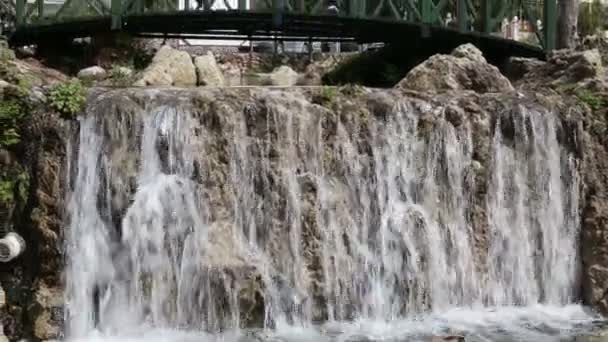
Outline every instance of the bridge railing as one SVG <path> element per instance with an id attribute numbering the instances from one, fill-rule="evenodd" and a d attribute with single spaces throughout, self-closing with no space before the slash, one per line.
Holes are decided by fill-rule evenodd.
<path id="1" fill-rule="evenodd" d="M 217 3 L 223 3 L 223 8 L 227 10 L 263 12 L 280 12 L 284 14 L 325 15 L 331 14 L 329 1 L 335 1 L 335 16 L 368 19 L 383 19 L 414 22 L 434 26 L 444 26 L 464 32 L 477 32 L 488 35 L 501 35 L 505 38 L 514 38 L 525 36 L 528 43 L 535 42 L 548 50 L 554 49 L 556 25 L 556 0 L 235 0 L 231 1 L 227 0 L 11 0 L 16 2 L 17 25 L 52 24 L 77 19 L 93 17 L 112 17 L 112 29 L 120 29 L 124 17 L 152 13 L 169 13 L 183 11 L 214 11 Z"/>

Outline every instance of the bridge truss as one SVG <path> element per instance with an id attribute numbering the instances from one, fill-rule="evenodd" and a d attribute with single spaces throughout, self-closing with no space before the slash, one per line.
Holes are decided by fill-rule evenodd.
<path id="1" fill-rule="evenodd" d="M 64 27 L 78 23 L 85 30 L 135 31 L 137 26 L 143 31 L 142 22 L 150 23 L 152 19 L 159 20 L 155 29 L 146 24 L 145 30 L 157 33 L 184 33 L 201 32 L 192 25 L 201 25 L 214 34 L 235 32 L 245 37 L 253 37 L 262 30 L 272 35 L 273 28 L 286 25 L 299 23 L 306 27 L 301 36 L 338 37 L 341 32 L 323 32 L 338 22 L 328 14 L 328 0 L 220 0 L 7 0 L 14 2 L 16 17 L 16 31 L 38 28 L 42 30 L 51 26 Z M 358 25 L 370 20 L 418 25 L 423 36 L 435 28 L 449 29 L 461 33 L 469 33 L 489 36 L 500 30 L 503 19 L 518 16 L 526 20 L 544 50 L 552 50 L 555 46 L 556 24 L 556 0 L 337 0 L 338 18 L 352 25 Z M 226 10 L 219 11 L 213 9 L 215 2 L 222 1 Z M 231 25 L 219 22 L 219 18 L 231 21 L 239 20 L 239 24 Z M 210 27 L 209 21 L 215 21 L 216 27 Z M 169 29 L 168 18 L 172 25 L 178 25 Z M 446 22 L 450 15 L 453 19 L 451 23 Z M 189 23 L 175 19 L 189 19 Z M 374 32 L 376 36 L 384 32 Z M 315 33 L 315 22 L 318 28 Z M 262 24 L 265 20 L 270 22 Z"/>

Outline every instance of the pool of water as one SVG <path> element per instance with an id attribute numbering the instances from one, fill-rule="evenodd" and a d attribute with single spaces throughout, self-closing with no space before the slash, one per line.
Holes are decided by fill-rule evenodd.
<path id="1" fill-rule="evenodd" d="M 440 313 L 428 314 L 413 318 L 388 321 L 372 320 L 357 320 L 349 322 L 332 322 L 316 325 L 304 326 L 280 325 L 274 330 L 246 330 L 226 332 L 221 334 L 212 334 L 174 329 L 162 329 L 151 327 L 140 327 L 119 332 L 115 331 L 95 332 L 71 341 L 110 342 L 196 342 L 361 342 L 428 342 L 438 336 L 457 335 L 464 336 L 467 342 L 593 342 L 608 341 L 608 337 L 602 336 L 607 325 L 605 320 L 582 306 L 574 305 L 560 307 L 539 305 L 527 307 L 511 307 L 472 309 L 457 308 Z"/>

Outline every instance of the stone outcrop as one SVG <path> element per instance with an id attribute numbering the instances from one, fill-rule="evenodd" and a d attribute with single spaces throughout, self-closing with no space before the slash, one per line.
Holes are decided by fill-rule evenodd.
<path id="1" fill-rule="evenodd" d="M 470 90 L 480 93 L 507 92 L 512 91 L 513 87 L 508 79 L 499 72 L 498 68 L 488 63 L 478 49 L 470 44 L 457 47 L 450 55 L 435 55 L 413 69 L 398 83 L 396 87 L 424 92 L 438 92 L 451 90 L 455 91 Z"/>
<path id="2" fill-rule="evenodd" d="M 194 63 L 196 68 L 198 79 L 198 85 L 203 86 L 223 86 L 225 83 L 224 77 L 214 57 L 213 53 L 209 52 L 208 54 L 201 56 L 196 56 L 194 59 Z"/>
<path id="3" fill-rule="evenodd" d="M 161 47 L 154 57 L 151 63 L 143 72 L 140 79 L 133 85 L 138 86 L 195 86 L 197 82 L 196 70 L 191 57 L 187 52 L 177 50 L 165 45 Z"/>
<path id="4" fill-rule="evenodd" d="M 585 147 L 581 167 L 583 171 L 583 194 L 581 198 L 581 225 L 582 281 L 582 293 L 584 302 L 598 310 L 604 314 L 608 314 L 608 114 L 608 102 L 601 108 L 594 110 L 588 107 L 581 125 L 581 138 L 584 142 Z"/>
<path id="5" fill-rule="evenodd" d="M 22 110 L 16 125 L 12 127 L 18 135 L 17 140 L 5 145 L 5 139 L 0 144 L 0 236 L 7 232 L 15 232 L 24 238 L 27 246 L 23 254 L 7 263 L 0 263 L 0 298 L 0 324 L 2 329 L 0 336 L 6 335 L 9 341 L 16 341 L 22 338 L 37 340 L 60 337 L 63 332 L 63 293 L 61 286 L 61 272 L 63 264 L 63 245 L 60 228 L 62 220 L 65 157 L 66 151 L 64 138 L 69 135 L 67 131 L 68 123 L 47 107 L 44 87 L 67 78 L 63 74 L 46 68 L 36 61 L 27 59 L 2 61 L 5 81 L 0 90 L 0 107 L 12 103 Z M 3 117 L 1 132 L 4 136 L 8 117 Z M 14 111 L 2 112 L 6 115 L 17 115 Z"/>
<path id="6" fill-rule="evenodd" d="M 602 60 L 602 56 L 597 49 L 581 50 L 582 51 L 562 50 L 556 51 L 550 54 L 546 62 L 525 58 L 511 58 L 506 68 L 506 73 L 513 81 L 516 87 L 525 90 L 539 90 L 544 91 L 550 88 L 563 93 L 571 93 L 583 89 L 595 91 L 606 91 L 607 75 Z"/>
<path id="7" fill-rule="evenodd" d="M 296 72 L 288 66 L 280 66 L 274 70 L 269 76 L 270 81 L 271 85 L 278 86 L 292 86 L 296 84 L 298 80 L 298 73 Z"/>
<path id="8" fill-rule="evenodd" d="M 78 78 L 85 81 L 101 81 L 107 78 L 108 74 L 106 70 L 99 66 L 92 66 L 87 68 L 86 68 L 79 71 L 77 75 Z"/>

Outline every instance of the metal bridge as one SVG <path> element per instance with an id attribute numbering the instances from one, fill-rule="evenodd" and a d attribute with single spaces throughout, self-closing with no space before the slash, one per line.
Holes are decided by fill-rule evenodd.
<path id="1" fill-rule="evenodd" d="M 86 37 L 115 32 L 125 32 L 146 36 L 212 39 L 321 41 L 340 41 L 351 40 L 360 43 L 385 42 L 416 46 L 422 42 L 427 45 L 456 45 L 471 41 L 484 50 L 490 50 L 497 54 L 542 57 L 545 52 L 555 47 L 556 21 L 556 0 L 333 0 L 338 11 L 328 12 L 329 0 L 6 0 L 14 6 L 16 23 L 9 38 L 12 45 L 22 45 L 53 41 L 58 39 Z M 530 35 L 538 44 L 528 44 L 508 39 L 500 35 L 501 26 L 517 15 L 528 29 Z"/>

